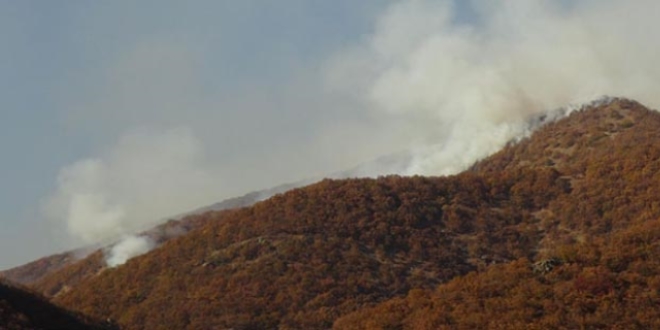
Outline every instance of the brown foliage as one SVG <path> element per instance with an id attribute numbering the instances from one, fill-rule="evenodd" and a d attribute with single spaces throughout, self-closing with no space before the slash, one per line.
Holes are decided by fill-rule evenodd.
<path id="1" fill-rule="evenodd" d="M 653 234 L 660 233 L 660 220 L 655 220 L 605 237 L 595 238 L 580 262 L 564 263 L 546 274 L 532 273 L 528 259 L 522 259 L 506 264 L 490 266 L 485 272 L 474 272 L 441 285 L 435 289 L 418 292 L 411 291 L 405 298 L 395 298 L 371 308 L 363 309 L 339 319 L 335 324 L 336 329 L 416 329 L 470 328 L 517 329 L 527 328 L 546 329 L 611 328 L 628 329 L 654 329 L 660 326 L 660 311 L 657 307 L 660 302 L 660 264 L 656 253 L 660 247 L 660 242 L 657 238 L 649 239 Z M 400 311 L 393 315 L 392 310 Z"/>
<path id="2" fill-rule="evenodd" d="M 70 265 L 76 261 L 75 255 L 76 251 L 71 251 L 49 256 L 42 258 L 24 265 L 0 272 L 0 276 L 14 283 L 25 285 L 32 284 L 45 276 L 54 272 L 68 265 Z"/>
<path id="3" fill-rule="evenodd" d="M 248 208 L 196 216 L 198 226 L 188 234 L 165 242 L 162 247 L 132 260 L 124 266 L 80 278 L 78 286 L 67 292 L 58 290 L 79 272 L 75 270 L 42 280 L 60 294 L 54 300 L 67 307 L 99 317 L 110 317 L 131 329 L 195 329 L 218 328 L 253 329 L 313 329 L 334 327 L 338 329 L 552 328 L 659 328 L 657 311 L 660 288 L 659 258 L 660 208 L 660 116 L 631 101 L 619 100 L 575 113 L 568 118 L 546 126 L 532 136 L 475 165 L 470 171 L 451 177 L 434 178 L 390 176 L 377 179 L 327 180 L 282 194 Z M 531 263 L 551 258 L 562 262 L 546 273 L 532 272 Z"/>
<path id="4" fill-rule="evenodd" d="M 529 189 L 543 189 L 545 195 L 554 197 L 567 192 L 566 184 L 554 170 L 523 169 L 485 178 L 475 173 L 447 178 L 393 177 L 336 181 L 326 180 L 303 189 L 297 189 L 250 207 L 220 214 L 208 213 L 208 217 L 221 216 L 185 236 L 166 242 L 163 247 L 145 256 L 131 260 L 126 266 L 107 270 L 81 283 L 76 289 L 57 296 L 56 301 L 74 309 L 97 316 L 109 316 L 132 329 L 233 327 L 240 328 L 328 328 L 341 315 L 389 297 L 404 294 L 412 288 L 427 288 L 492 263 L 532 256 L 540 238 L 531 227 L 537 221 L 530 213 L 545 206 L 545 201 L 534 197 Z"/>
<path id="5" fill-rule="evenodd" d="M 542 237 L 536 258 L 553 257 L 564 263 L 546 274 L 533 273 L 527 259 L 491 266 L 481 272 L 473 272 L 430 290 L 386 301 L 375 307 L 360 310 L 339 319 L 335 324 L 336 329 L 430 329 L 456 328 L 535 329 L 594 328 L 646 329 L 660 327 L 659 260 L 656 256 L 660 250 L 660 210 L 657 198 L 660 192 L 660 116 L 631 101 L 619 100 L 603 107 L 581 111 L 564 120 L 548 125 L 533 136 L 475 165 L 473 172 L 497 174 L 506 171 L 528 168 L 551 168 L 570 184 L 570 193 L 557 195 L 548 202 L 546 208 L 535 214 Z M 530 187 L 529 191 L 541 200 L 547 200 L 541 187 Z M 398 310 L 396 317 L 392 317 L 391 310 Z"/>

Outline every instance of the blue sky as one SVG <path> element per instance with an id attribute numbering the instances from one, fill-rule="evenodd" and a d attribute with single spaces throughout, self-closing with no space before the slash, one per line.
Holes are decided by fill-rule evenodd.
<path id="1" fill-rule="evenodd" d="M 140 47 L 161 47 L 161 51 L 177 53 L 168 60 L 175 64 L 195 66 L 179 70 L 194 77 L 178 86 L 163 86 L 163 92 L 183 88 L 195 89 L 180 96 L 187 98 L 218 99 L 240 106 L 262 92 L 273 98 L 271 91 L 290 83 L 292 75 L 305 75 L 307 70 L 314 70 L 338 47 L 353 42 L 369 32 L 375 16 L 386 5 L 386 1 L 185 1 L 8 1 L 0 1 L 0 41 L 3 49 L 0 53 L 0 97 L 2 104 L 0 127 L 0 147 L 3 152 L 0 193 L 0 251 L 0 268 L 12 265 L 70 246 L 59 228 L 44 217 L 41 210 L 43 201 L 56 188 L 58 174 L 62 168 L 111 144 L 122 134 L 133 127 L 157 125 L 165 126 L 188 125 L 186 117 L 222 117 L 224 111 L 244 125 L 252 118 L 257 121 L 260 111 L 275 113 L 276 109 L 250 109 L 247 118 L 239 118 L 241 109 L 227 108 L 168 109 L 161 114 L 159 109 L 130 109 L 131 101 L 147 107 L 171 102 L 166 94 L 163 101 L 155 102 L 128 99 L 120 110 L 104 105 L 106 97 L 118 97 L 122 92 L 110 91 L 113 80 L 127 77 L 109 77 L 122 60 L 131 61 L 131 52 Z M 160 78 L 173 80 L 179 72 L 174 67 L 172 72 L 164 72 Z M 153 71 L 167 71 L 167 59 L 162 67 L 156 66 Z M 240 151 L 226 150 L 240 159 Z M 229 191 L 240 192 L 257 184 Z M 208 130 L 200 135 L 215 136 Z M 184 100 L 182 107 L 194 101 Z M 254 95 L 245 92 L 253 88 Z"/>

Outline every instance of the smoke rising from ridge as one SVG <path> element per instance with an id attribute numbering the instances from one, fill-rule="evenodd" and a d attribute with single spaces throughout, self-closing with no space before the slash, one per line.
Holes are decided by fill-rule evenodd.
<path id="1" fill-rule="evenodd" d="M 204 89 L 215 77 L 204 76 L 205 62 L 212 58 L 196 52 L 197 48 L 165 38 L 146 40 L 120 55 L 102 71 L 104 75 L 78 94 L 72 116 L 94 131 L 99 127 L 118 140 L 103 150 L 61 169 L 57 189 L 48 199 L 48 214 L 66 227 L 71 237 L 80 243 L 138 242 L 127 235 L 150 226 L 165 218 L 250 190 L 312 178 L 319 174 L 345 170 L 383 155 L 393 155 L 346 172 L 345 176 L 395 174 L 443 175 L 456 173 L 503 147 L 509 141 L 530 133 L 529 119 L 566 106 L 579 105 L 605 95 L 630 97 L 657 109 L 660 105 L 660 66 L 656 65 L 660 47 L 654 32 L 659 30 L 660 3 L 650 0 L 630 1 L 614 0 L 552 1 L 548 0 L 470 1 L 470 10 L 457 6 L 458 1 L 409 0 L 396 2 L 382 11 L 368 35 L 328 57 L 290 70 L 293 76 L 281 81 L 230 88 Z M 114 246 L 144 252 L 145 242 Z M 182 125 L 187 128 L 154 129 Z"/>
<path id="2" fill-rule="evenodd" d="M 83 244 L 111 243 L 124 236 L 157 224 L 166 218 L 211 202 L 215 186 L 219 183 L 217 176 L 204 164 L 203 153 L 200 143 L 187 128 L 167 130 L 136 130 L 123 136 L 116 145 L 97 157 L 81 160 L 63 169 L 58 179 L 58 189 L 47 202 L 46 211 L 54 220 L 63 222 L 71 238 Z M 129 236 L 117 244 L 108 254 L 108 264 L 116 265 L 130 257 L 147 251 L 153 244 L 137 237 Z"/>
<path id="3" fill-rule="evenodd" d="M 109 267 L 115 267 L 123 264 L 130 259 L 150 251 L 155 245 L 155 243 L 147 237 L 131 235 L 123 238 L 118 242 L 109 248 L 106 252 L 106 262 Z"/>
<path id="4" fill-rule="evenodd" d="M 660 45 L 654 31 L 660 31 L 660 25 L 654 17 L 660 10 L 660 3 L 653 1 L 579 1 L 570 4 L 560 1 L 471 1 L 475 19 L 461 19 L 452 2 L 412 0 L 397 3 L 388 8 L 377 22 L 374 32 L 360 44 L 336 56 L 329 70 L 330 83 L 336 88 L 348 87 L 344 92 L 366 95 L 365 102 L 376 112 L 397 116 L 403 121 L 412 120 L 425 129 L 419 131 L 418 140 L 425 142 L 412 146 L 416 156 L 406 174 L 452 174 L 464 169 L 476 160 L 497 151 L 508 141 L 527 132 L 527 121 L 530 116 L 572 104 L 583 103 L 605 95 L 630 97 L 654 107 L 660 106 L 660 67 L 657 63 Z"/>

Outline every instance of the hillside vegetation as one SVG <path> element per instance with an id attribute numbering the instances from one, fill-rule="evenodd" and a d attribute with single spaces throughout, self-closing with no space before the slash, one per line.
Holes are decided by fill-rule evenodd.
<path id="1" fill-rule="evenodd" d="M 462 174 L 446 177 L 383 177 L 376 179 L 327 180 L 281 194 L 250 207 L 193 216 L 187 219 L 195 223 L 187 234 L 164 241 L 161 247 L 111 270 L 102 266 L 100 253 L 45 275 L 32 285 L 62 306 L 99 318 L 110 318 L 127 329 L 344 329 L 539 328 L 659 328 L 660 283 L 658 258 L 660 219 L 660 115 L 632 101 L 617 99 L 573 113 L 566 118 L 546 125 L 531 136 L 478 163 Z"/>
<path id="2" fill-rule="evenodd" d="M 490 158 L 474 166 L 473 171 L 486 174 L 525 168 L 553 168 L 571 182 L 571 194 L 562 195 L 548 203 L 548 207 L 536 214 L 539 228 L 543 236 L 535 259 L 523 258 L 458 277 L 431 290 L 413 290 L 405 297 L 398 297 L 341 318 L 334 326 L 338 329 L 402 329 L 484 328 L 507 329 L 521 328 L 560 329 L 596 328 L 651 329 L 660 328 L 660 257 L 660 116 L 631 101 L 619 100 L 605 106 L 576 113 L 568 118 L 549 125 L 538 132 L 531 138 L 509 147 Z M 532 260 L 552 260 L 551 266 L 540 271 L 529 266 Z"/>
<path id="3" fill-rule="evenodd" d="M 133 259 L 122 267 L 107 270 L 72 290 L 57 296 L 56 301 L 74 309 L 97 316 L 108 316 L 132 328 L 156 329 L 169 327 L 197 329 L 213 325 L 243 328 L 328 328 L 338 316 L 388 297 L 403 294 L 415 287 L 429 287 L 495 262 L 505 262 L 531 256 L 540 237 L 536 233 L 532 212 L 546 206 L 530 197 L 534 189 L 542 189 L 551 197 L 567 192 L 567 184 L 554 170 L 515 170 L 507 175 L 487 179 L 479 175 L 466 175 L 445 179 L 387 177 L 377 180 L 367 179 L 323 182 L 278 196 L 249 208 L 222 214 L 208 213 L 210 220 L 206 226 L 169 242 L 146 256 Z M 530 212 L 516 212 L 523 207 Z"/>

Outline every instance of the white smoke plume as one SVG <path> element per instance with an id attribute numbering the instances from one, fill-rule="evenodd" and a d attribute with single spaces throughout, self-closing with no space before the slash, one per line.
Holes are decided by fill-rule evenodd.
<path id="1" fill-rule="evenodd" d="M 81 160 L 63 169 L 58 178 L 58 190 L 47 200 L 46 211 L 56 222 L 64 224 L 71 238 L 81 244 L 108 244 L 124 236 L 157 224 L 166 218 L 210 202 L 219 182 L 218 176 L 205 166 L 201 144 L 187 128 L 162 131 L 152 130 L 140 130 L 124 135 L 117 144 L 97 157 Z M 108 255 L 108 264 L 118 264 L 125 257 L 145 252 L 154 245 L 143 238 L 129 236 L 114 247 Z"/>
<path id="2" fill-rule="evenodd" d="M 131 235 L 125 237 L 110 248 L 106 253 L 106 262 L 109 267 L 115 267 L 123 264 L 130 259 L 150 251 L 156 244 L 149 238 L 144 236 L 137 236 Z"/>
<path id="3" fill-rule="evenodd" d="M 470 1 L 472 12 L 459 12 L 451 1 L 410 0 L 398 2 L 387 9 L 379 19 L 372 34 L 361 43 L 337 55 L 328 69 L 330 86 L 364 98 L 366 104 L 380 114 L 398 117 L 402 122 L 412 122 L 417 135 L 411 146 L 416 157 L 405 172 L 409 174 L 452 174 L 464 169 L 475 161 L 500 149 L 507 141 L 526 133 L 529 116 L 573 104 L 586 102 L 605 95 L 630 97 L 653 107 L 660 107 L 660 66 L 657 61 L 660 50 L 660 42 L 657 36 L 660 26 L 656 17 L 660 10 L 660 2 L 648 0 L 558 1 L 544 0 Z"/>
<path id="4" fill-rule="evenodd" d="M 189 129 L 159 130 L 139 129 L 122 136 L 117 144 L 64 168 L 59 175 L 57 191 L 48 199 L 48 214 L 65 226 L 71 237 L 81 244 L 112 243 L 162 220 L 239 193 L 305 179 L 349 168 L 382 155 L 393 155 L 341 175 L 423 174 L 440 175 L 456 173 L 501 148 L 506 142 L 529 133 L 529 118 L 572 104 L 581 104 L 605 95 L 629 97 L 653 107 L 660 108 L 660 42 L 656 35 L 660 28 L 660 2 L 652 0 L 482 0 L 464 1 L 402 0 L 388 7 L 378 18 L 372 32 L 326 59 L 318 60 L 320 74 L 306 66 L 290 69 L 306 73 L 280 82 L 227 90 L 204 88 L 214 77 L 204 76 L 204 67 L 213 67 L 210 59 L 175 41 L 152 42 L 143 39 L 137 49 L 106 65 L 108 75 L 76 86 L 71 117 L 80 120 L 81 126 L 113 136 L 125 128 L 186 125 Z M 115 246 L 142 251 L 151 244 L 125 244 Z M 196 134 L 212 149 L 205 150 Z"/>

